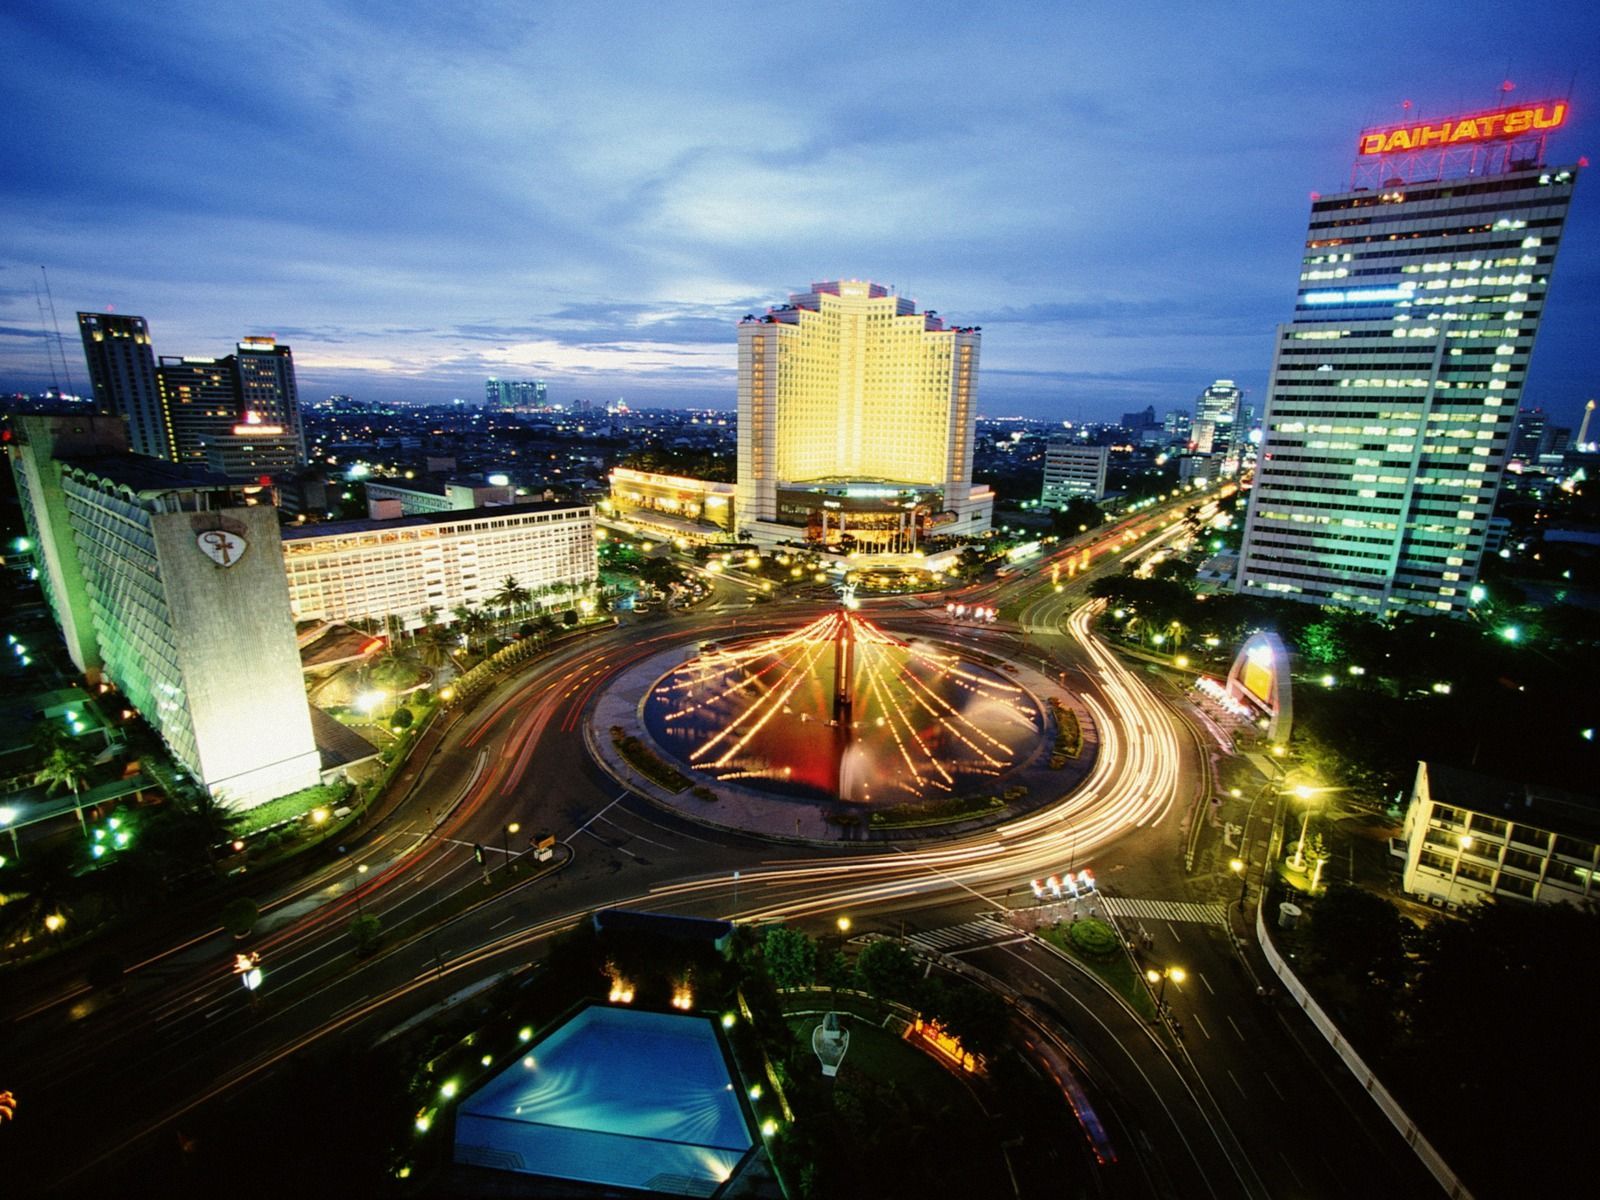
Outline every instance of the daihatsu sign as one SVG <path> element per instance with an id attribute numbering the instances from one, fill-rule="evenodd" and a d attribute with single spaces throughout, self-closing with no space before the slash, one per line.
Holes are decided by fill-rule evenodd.
<path id="1" fill-rule="evenodd" d="M 1542 134 L 1566 123 L 1569 107 L 1565 101 L 1546 101 L 1426 122 L 1414 122 L 1366 130 L 1360 135 L 1359 150 L 1360 155 L 1376 155 L 1503 140 Z"/>

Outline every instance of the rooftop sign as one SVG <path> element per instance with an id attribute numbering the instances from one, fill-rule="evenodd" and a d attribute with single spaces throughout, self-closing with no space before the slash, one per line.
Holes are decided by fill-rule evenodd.
<path id="1" fill-rule="evenodd" d="M 1569 105 L 1564 101 L 1543 101 L 1490 111 L 1423 122 L 1412 122 L 1362 131 L 1357 150 L 1362 155 L 1377 155 L 1508 139 L 1546 133 L 1566 123 Z"/>

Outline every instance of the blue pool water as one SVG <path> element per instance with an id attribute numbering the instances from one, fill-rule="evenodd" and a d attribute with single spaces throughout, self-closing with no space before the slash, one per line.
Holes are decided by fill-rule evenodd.
<path id="1" fill-rule="evenodd" d="M 707 1018 L 592 1006 L 552 1033 L 462 1103 L 456 1122 L 455 1161 L 540 1175 L 687 1195 L 710 1195 L 731 1173 L 754 1142 L 713 1025 Z"/>

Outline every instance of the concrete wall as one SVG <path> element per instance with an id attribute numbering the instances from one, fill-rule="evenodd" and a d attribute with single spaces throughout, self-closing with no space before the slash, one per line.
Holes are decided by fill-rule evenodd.
<path id="1" fill-rule="evenodd" d="M 152 526 L 164 586 L 175 629 L 186 698 L 192 715 L 202 783 L 237 807 L 248 807 L 319 782 L 319 759 L 313 739 L 284 572 L 276 511 L 265 506 L 153 515 Z M 218 565 L 199 548 L 198 534 L 221 528 L 245 538 L 246 548 L 230 566 Z"/>

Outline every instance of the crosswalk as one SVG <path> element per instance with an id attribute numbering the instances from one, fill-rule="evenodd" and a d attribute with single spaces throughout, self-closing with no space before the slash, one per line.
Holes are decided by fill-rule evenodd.
<path id="1" fill-rule="evenodd" d="M 992 943 L 1002 938 L 1021 938 L 1027 936 L 1009 923 L 987 917 L 980 917 L 961 924 L 918 933 L 908 936 L 907 941 L 922 950 L 948 952 L 963 947 L 986 943 Z"/>
<path id="2" fill-rule="evenodd" d="M 1216 924 L 1225 923 L 1225 906 L 1189 902 L 1156 900 L 1101 895 L 1098 902 L 1108 914 L 1117 917 L 1132 917 L 1141 919 Z"/>

